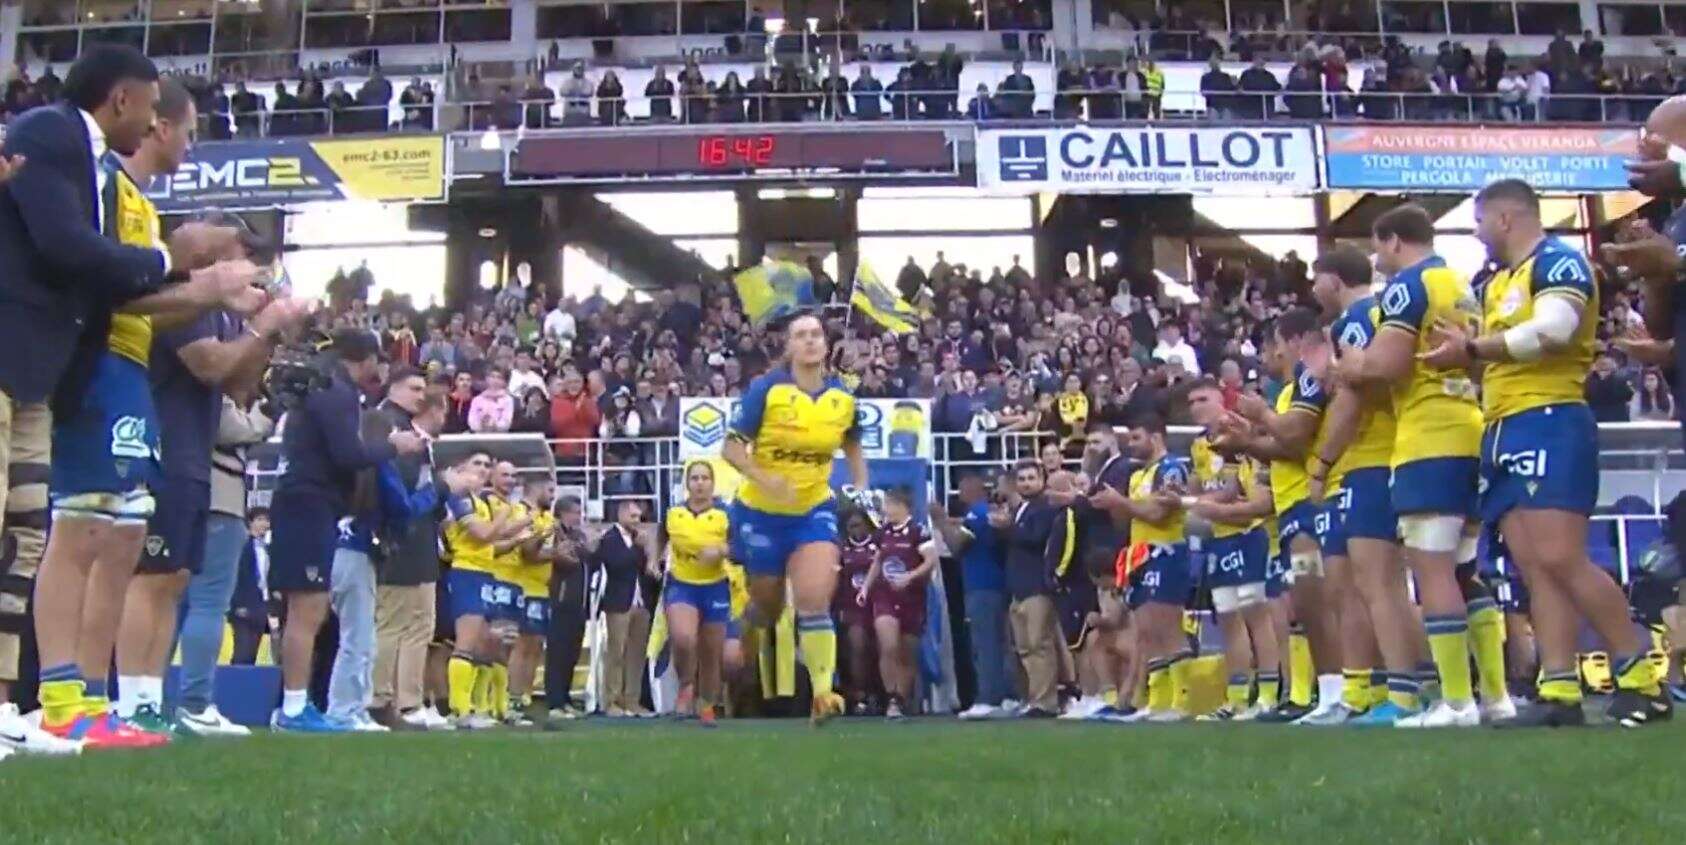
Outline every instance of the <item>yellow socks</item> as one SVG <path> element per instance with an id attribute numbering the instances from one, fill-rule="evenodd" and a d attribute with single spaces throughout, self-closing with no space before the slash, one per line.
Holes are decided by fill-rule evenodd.
<path id="1" fill-rule="evenodd" d="M 1500 700 L 1508 695 L 1505 672 L 1505 656 L 1504 652 L 1505 630 L 1503 615 L 1492 597 L 1481 597 L 1468 602 L 1468 635 L 1477 670 L 1481 699 L 1488 702 Z"/>
<path id="2" fill-rule="evenodd" d="M 1360 712 L 1368 709 L 1370 700 L 1369 686 L 1371 672 L 1368 668 L 1362 669 L 1343 669 L 1342 701 L 1353 711 Z"/>
<path id="3" fill-rule="evenodd" d="M 1450 704 L 1460 705 L 1473 701 L 1473 685 L 1469 664 L 1469 646 L 1468 623 L 1466 616 L 1425 616 L 1424 622 L 1434 663 L 1441 685 L 1441 697 Z"/>
<path id="4" fill-rule="evenodd" d="M 1289 653 L 1290 685 L 1289 696 L 1292 703 L 1299 706 L 1310 706 L 1313 696 L 1316 672 L 1313 665 L 1309 643 L 1301 626 L 1295 625 L 1290 628 Z"/>
<path id="5" fill-rule="evenodd" d="M 452 714 L 459 717 L 468 716 L 472 709 L 472 694 L 476 679 L 476 664 L 471 658 L 458 654 L 453 654 L 447 663 L 448 693 L 448 705 Z"/>
<path id="6" fill-rule="evenodd" d="M 476 662 L 471 692 L 470 708 L 472 712 L 482 715 L 490 715 L 491 711 L 489 700 L 489 696 L 492 683 L 492 667 L 488 664 Z"/>
<path id="7" fill-rule="evenodd" d="M 1116 688 L 1107 688 L 1102 690 L 1101 695 L 1102 700 L 1107 706 L 1117 708 L 1119 701 L 1118 692 Z"/>
<path id="8" fill-rule="evenodd" d="M 1175 695 L 1169 667 L 1169 659 L 1158 658 L 1149 661 L 1147 671 L 1147 708 L 1154 713 L 1172 709 Z"/>
<path id="9" fill-rule="evenodd" d="M 1655 665 L 1644 653 L 1628 656 L 1616 664 L 1613 671 L 1618 689 L 1638 692 L 1644 695 L 1654 697 L 1661 694 L 1660 676 L 1657 674 Z"/>
<path id="10" fill-rule="evenodd" d="M 1538 689 L 1541 700 L 1554 703 L 1571 704 L 1579 704 L 1582 700 L 1583 696 L 1578 674 L 1572 671 L 1558 673 L 1544 674 L 1540 678 Z"/>
<path id="11" fill-rule="evenodd" d="M 1225 702 L 1232 712 L 1238 712 L 1246 707 L 1250 690 L 1250 678 L 1244 673 L 1237 673 L 1229 676 L 1226 688 Z"/>
<path id="12" fill-rule="evenodd" d="M 43 709 L 42 724 L 47 727 L 61 727 L 74 721 L 83 714 L 85 684 L 78 667 L 74 664 L 67 664 L 42 670 L 39 675 L 38 697 Z"/>
<path id="13" fill-rule="evenodd" d="M 1266 710 L 1275 708 L 1279 702 L 1280 688 L 1280 673 L 1276 671 L 1259 672 L 1257 679 L 1257 703 L 1260 708 Z"/>
<path id="14" fill-rule="evenodd" d="M 1171 685 L 1171 709 L 1188 714 L 1192 709 L 1189 699 L 1190 693 L 1189 674 L 1193 670 L 1194 656 L 1185 650 L 1172 656 L 1167 667 L 1167 672 Z"/>
<path id="15" fill-rule="evenodd" d="M 814 697 L 832 694 L 836 665 L 836 633 L 829 612 L 811 615 L 798 615 L 796 626 L 800 649 L 809 674 Z"/>
<path id="16" fill-rule="evenodd" d="M 1413 712 L 1420 710 L 1420 685 L 1413 672 L 1387 673 L 1386 700 L 1402 709 Z"/>
<path id="17" fill-rule="evenodd" d="M 508 694 L 509 674 L 507 665 L 502 663 L 491 664 L 488 670 L 489 676 L 488 703 L 491 715 L 496 718 L 501 719 L 507 714 L 509 699 Z"/>

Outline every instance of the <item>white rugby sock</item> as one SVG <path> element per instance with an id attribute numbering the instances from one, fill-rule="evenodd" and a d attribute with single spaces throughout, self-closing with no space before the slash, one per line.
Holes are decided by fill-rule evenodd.
<path id="1" fill-rule="evenodd" d="M 1340 674 L 1326 674 L 1317 676 L 1318 696 L 1318 705 L 1320 709 L 1327 708 L 1342 700 L 1344 689 L 1344 676 Z"/>
<path id="2" fill-rule="evenodd" d="M 133 716 L 136 708 L 143 702 L 145 679 L 141 676 L 118 675 L 118 695 L 115 705 L 115 712 L 119 718 L 127 719 Z"/>
<path id="3" fill-rule="evenodd" d="M 282 714 L 289 718 L 297 717 L 304 711 L 308 701 L 308 690 L 283 690 Z"/>

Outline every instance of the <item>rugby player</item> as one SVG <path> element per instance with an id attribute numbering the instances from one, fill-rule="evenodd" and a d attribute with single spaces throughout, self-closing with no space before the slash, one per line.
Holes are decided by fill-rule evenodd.
<path id="1" fill-rule="evenodd" d="M 1633 728 L 1671 717 L 1672 708 L 1655 667 L 1646 657 L 1647 644 L 1630 619 L 1628 604 L 1619 586 L 1591 563 L 1586 546 L 1589 517 L 1597 501 L 1597 428 L 1583 394 L 1596 342 L 1598 290 L 1586 258 L 1559 240 L 1545 235 L 1537 193 L 1520 180 L 1502 180 L 1485 187 L 1475 199 L 1477 234 L 1501 266 L 1486 285 L 1480 333 L 1462 324 L 1443 324 L 1434 328 L 1425 363 L 1440 368 L 1480 367 L 1483 374 L 1483 408 L 1487 424 L 1481 444 L 1482 518 L 1497 525 L 1527 585 L 1541 664 L 1539 700 L 1503 724 L 1515 726 L 1559 726 L 1585 723 L 1574 649 L 1583 618 L 1608 645 L 1617 689 L 1607 713 L 1616 723 Z"/>
<path id="2" fill-rule="evenodd" d="M 1129 431 L 1129 456 L 1141 466 L 1131 476 L 1127 495 L 1107 485 L 1088 500 L 1118 519 L 1130 519 L 1130 545 L 1128 551 L 1126 605 L 1133 614 L 1141 657 L 1147 662 L 1147 706 L 1125 718 L 1135 721 L 1165 722 L 1180 721 L 1191 716 L 1178 707 L 1188 662 L 1192 657 L 1182 626 L 1183 613 L 1193 589 L 1190 553 L 1186 536 L 1183 497 L 1190 479 L 1187 459 L 1169 454 L 1165 440 L 1166 429 L 1163 420 L 1150 415 Z"/>
<path id="3" fill-rule="evenodd" d="M 529 476 L 523 483 L 523 498 L 533 519 L 532 532 L 533 540 L 521 547 L 519 560 L 511 573 L 513 582 L 519 591 L 520 611 L 518 635 L 510 655 L 509 674 L 509 714 L 521 714 L 513 720 L 518 724 L 531 721 L 527 714 L 532 704 L 532 691 L 537 671 L 544 658 L 545 639 L 550 620 L 549 584 L 556 555 L 555 535 L 557 523 L 553 508 L 555 500 L 554 478 L 547 474 Z"/>
<path id="4" fill-rule="evenodd" d="M 1324 563 L 1316 529 L 1322 505 L 1311 497 L 1310 458 L 1319 453 L 1325 433 L 1324 412 L 1328 398 L 1322 385 L 1303 363 L 1325 341 L 1317 317 L 1308 310 L 1296 309 L 1280 315 L 1266 334 L 1265 361 L 1284 382 L 1273 408 L 1256 397 L 1242 396 L 1235 413 L 1221 419 L 1216 444 L 1222 449 L 1243 452 L 1270 463 L 1270 486 L 1279 532 L 1277 571 L 1267 582 L 1267 594 L 1286 573 L 1292 614 L 1304 631 L 1309 660 L 1297 643 L 1289 642 L 1291 695 L 1288 704 L 1260 717 L 1262 721 L 1295 721 L 1313 725 L 1342 724 L 1351 714 L 1342 699 L 1344 683 L 1337 620 L 1324 594 Z M 1313 710 L 1302 709 L 1315 674 L 1318 706 Z"/>
<path id="5" fill-rule="evenodd" d="M 528 727 L 532 724 L 519 709 L 509 708 L 510 656 L 524 618 L 523 591 L 517 582 L 526 557 L 540 554 L 545 537 L 537 528 L 537 514 L 529 503 L 515 496 L 521 485 L 515 465 L 507 460 L 494 463 L 487 500 L 495 516 L 503 516 L 509 527 L 493 544 L 492 591 L 493 606 L 489 620 L 494 641 L 485 702 L 486 713 L 494 719 L 516 727 Z"/>
<path id="6" fill-rule="evenodd" d="M 1203 378 L 1193 383 L 1187 393 L 1190 418 L 1206 430 L 1191 445 L 1191 469 L 1199 494 L 1187 511 L 1211 523 L 1212 538 L 1204 556 L 1205 580 L 1211 592 L 1214 612 L 1224 637 L 1227 680 L 1225 703 L 1209 717 L 1219 720 L 1248 721 L 1277 706 L 1280 687 L 1280 652 L 1265 593 L 1270 542 L 1264 522 L 1275 514 L 1268 482 L 1262 481 L 1257 460 L 1247 455 L 1226 455 L 1213 446 L 1210 431 L 1224 414 L 1222 391 L 1215 380 Z M 1257 702 L 1248 703 L 1255 683 L 1258 688 Z"/>
<path id="7" fill-rule="evenodd" d="M 877 671 L 873 657 L 873 625 L 870 604 L 866 599 L 867 578 L 878 558 L 878 548 L 870 519 L 864 511 L 850 509 L 845 516 L 845 534 L 840 557 L 840 578 L 845 587 L 839 590 L 834 605 L 836 622 L 843 628 L 848 653 L 849 701 L 851 712 L 857 715 L 867 715 L 872 707 L 870 700 Z"/>
<path id="8" fill-rule="evenodd" d="M 844 491 L 851 499 L 863 498 L 869 477 L 857 423 L 855 397 L 839 379 L 827 371 L 828 343 L 825 324 L 818 315 L 803 314 L 791 319 L 786 329 L 784 364 L 752 381 L 733 414 L 722 457 L 744 477 L 730 512 L 732 558 L 742 561 L 749 575 L 754 621 L 759 626 L 770 626 L 783 610 L 788 580 L 794 600 L 800 649 L 812 686 L 812 719 L 816 726 L 843 712 L 844 700 L 833 691 L 836 660 L 836 634 L 830 611 L 839 567 L 838 515 L 829 480 L 836 451 L 843 449 L 852 486 Z"/>
<path id="9" fill-rule="evenodd" d="M 484 729 L 495 725 L 486 708 L 486 694 L 491 682 L 491 666 L 497 655 L 497 643 L 489 623 L 496 614 L 495 544 L 512 533 L 511 515 L 505 510 L 495 511 L 484 496 L 473 493 L 452 497 L 447 504 L 447 517 L 443 533 L 453 557 L 448 583 L 449 607 L 455 633 L 455 649 L 447 666 L 449 707 L 454 726 L 466 729 Z M 456 466 L 461 473 L 475 472 L 483 482 L 491 478 L 493 463 L 488 453 L 475 452 L 463 457 Z"/>
<path id="10" fill-rule="evenodd" d="M 1475 324 L 1480 317 L 1468 281 L 1433 252 L 1434 222 L 1422 207 L 1408 204 L 1387 212 L 1374 222 L 1372 240 L 1378 267 L 1390 277 L 1379 298 L 1382 324 L 1365 350 L 1345 349 L 1338 370 L 1343 381 L 1353 385 L 1387 384 L 1392 387 L 1396 420 L 1391 496 L 1406 560 L 1416 585 L 1434 671 L 1419 674 L 1419 683 L 1438 678 L 1441 698 L 1432 708 L 1394 721 L 1400 727 L 1474 726 L 1480 723 L 1469 665 L 1468 587 L 1479 583 L 1471 570 L 1465 578 L 1459 566 L 1467 561 L 1473 571 L 1477 532 L 1474 520 L 1481 420 L 1475 385 L 1460 368 L 1443 368 L 1423 359 L 1435 326 L 1442 323 Z"/>
<path id="11" fill-rule="evenodd" d="M 1391 389 L 1385 384 L 1348 383 L 1341 378 L 1342 366 L 1354 367 L 1377 335 L 1381 310 L 1371 290 L 1375 273 L 1367 256 L 1355 247 L 1341 245 L 1314 262 L 1313 294 L 1326 314 L 1333 316 L 1330 332 L 1337 360 L 1330 368 L 1334 390 L 1328 411 L 1332 436 L 1323 453 L 1313 456 L 1315 466 L 1329 467 L 1329 483 L 1337 487 L 1332 500 L 1339 504 L 1355 591 L 1384 670 L 1386 698 L 1357 720 L 1357 725 L 1388 725 L 1420 711 L 1418 665 L 1427 659 L 1425 632 L 1408 590 L 1398 542 L 1398 522 L 1389 488 L 1392 455 L 1397 432 Z M 1344 644 L 1354 646 L 1354 636 L 1347 635 Z"/>
<path id="12" fill-rule="evenodd" d="M 938 561 L 936 545 L 928 529 L 913 519 L 911 494 L 904 487 L 887 490 L 884 500 L 885 523 L 876 533 L 877 556 L 856 602 L 869 606 L 879 653 L 879 674 L 887 692 L 886 718 L 893 721 L 903 718 L 917 687 L 917 649 L 926 621 L 926 588 Z"/>
<path id="13" fill-rule="evenodd" d="M 695 715 L 705 726 L 715 725 L 716 707 L 723 701 L 721 677 L 726 629 L 731 617 L 731 592 L 725 567 L 728 555 L 729 519 L 724 505 L 715 497 L 714 467 L 706 461 L 693 461 L 685 470 L 686 501 L 667 510 L 658 539 L 666 549 L 667 572 L 662 594 L 673 664 L 679 685 L 674 711 L 682 717 Z"/>
<path id="14" fill-rule="evenodd" d="M 1071 587 L 1056 597 L 1062 608 L 1062 621 L 1069 626 L 1074 615 L 1078 634 L 1073 659 L 1079 677 L 1099 694 L 1079 700 L 1065 716 L 1111 722 L 1126 714 L 1135 691 L 1134 636 L 1117 571 L 1118 554 L 1127 546 L 1128 526 L 1115 521 L 1111 513 L 1091 506 L 1085 498 L 1074 503 L 1081 548 L 1082 571 L 1067 580 Z M 1107 487 L 1126 495 L 1135 466 L 1120 450 L 1116 431 L 1106 422 L 1092 421 L 1086 429 L 1083 463 L 1089 496 Z"/>

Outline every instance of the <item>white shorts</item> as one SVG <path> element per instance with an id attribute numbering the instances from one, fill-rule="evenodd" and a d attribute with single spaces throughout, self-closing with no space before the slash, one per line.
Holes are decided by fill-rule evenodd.
<path id="1" fill-rule="evenodd" d="M 1257 604 L 1261 604 L 1267 600 L 1266 583 L 1261 581 L 1237 585 L 1214 587 L 1211 591 L 1214 610 L 1220 614 L 1231 613 Z"/>

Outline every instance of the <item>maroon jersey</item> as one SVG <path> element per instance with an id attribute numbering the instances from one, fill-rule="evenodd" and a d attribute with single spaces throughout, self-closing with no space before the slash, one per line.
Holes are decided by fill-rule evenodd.
<path id="1" fill-rule="evenodd" d="M 874 538 L 870 537 L 861 543 L 845 537 L 842 544 L 840 577 L 835 603 L 838 610 L 850 613 L 857 611 L 856 596 L 865 584 L 871 568 L 879 553 L 879 548 Z"/>
<path id="2" fill-rule="evenodd" d="M 900 526 L 885 525 L 876 532 L 875 537 L 883 561 L 882 576 L 904 575 L 918 569 L 923 563 L 922 547 L 932 540 L 924 526 L 911 519 Z"/>
<path id="3" fill-rule="evenodd" d="M 882 564 L 880 580 L 876 583 L 870 602 L 873 617 L 892 617 L 898 620 L 902 633 L 913 634 L 923 630 L 926 613 L 927 582 L 924 578 L 899 590 L 889 584 L 889 575 L 903 576 L 923 566 L 922 548 L 931 541 L 930 535 L 922 524 L 910 520 L 899 526 L 885 526 L 876 533 Z"/>

